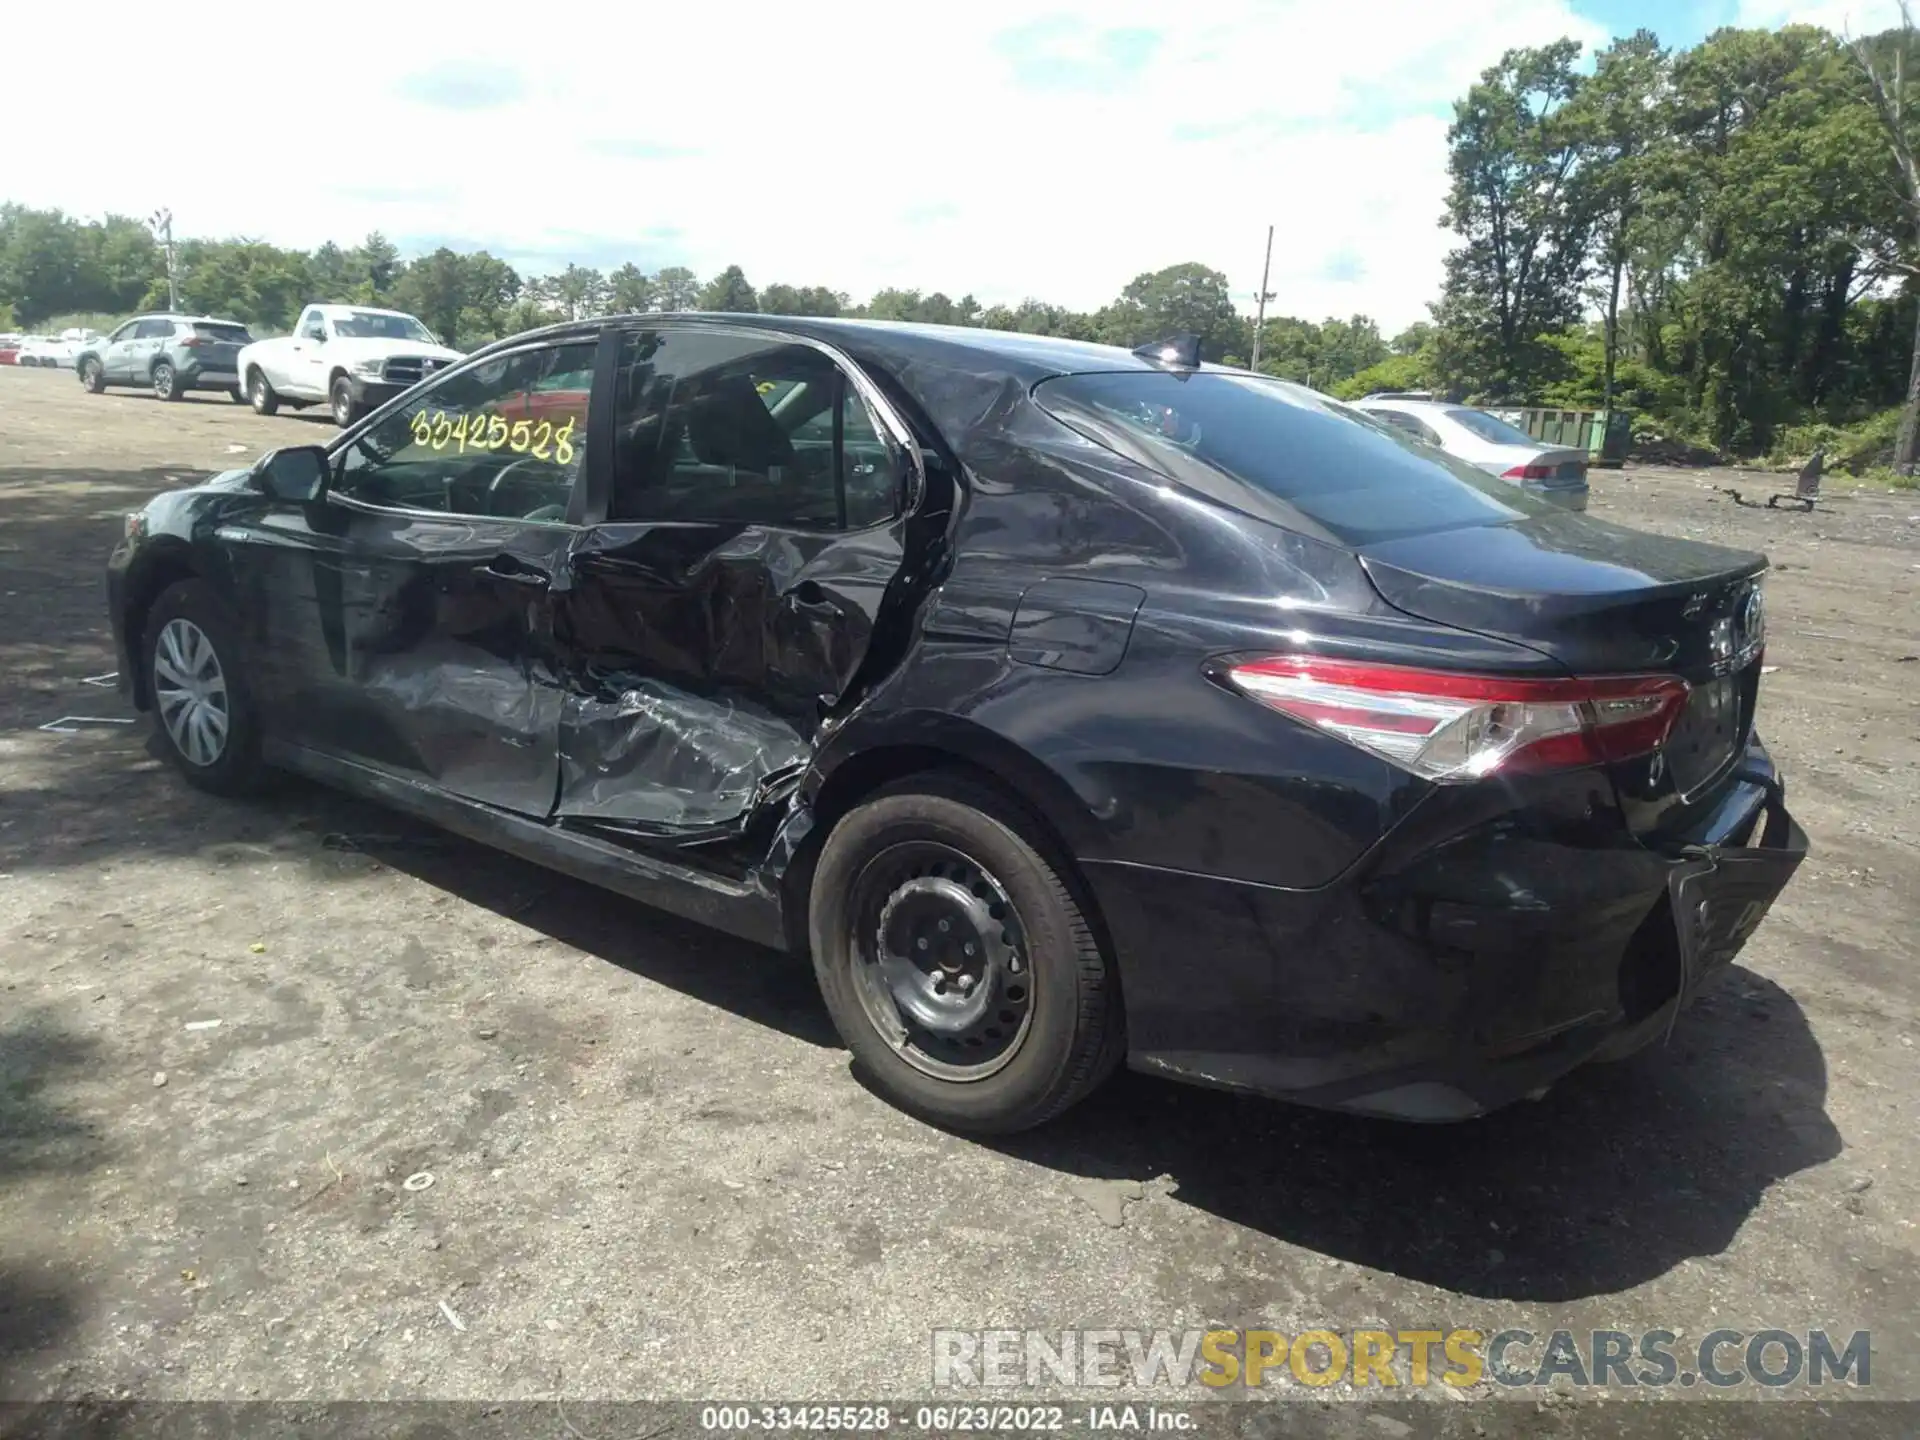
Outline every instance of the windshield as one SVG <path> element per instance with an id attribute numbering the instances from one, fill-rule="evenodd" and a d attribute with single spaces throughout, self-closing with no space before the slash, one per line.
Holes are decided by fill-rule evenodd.
<path id="1" fill-rule="evenodd" d="M 1538 448 L 1541 442 L 1517 428 L 1483 411 L 1462 407 L 1446 409 L 1445 415 L 1480 438 L 1500 445 L 1520 445 Z"/>
<path id="2" fill-rule="evenodd" d="M 1357 546 L 1401 536 L 1503 522 L 1549 511 L 1547 505 L 1350 407 L 1302 386 L 1239 373 L 1116 372 L 1064 376 L 1041 383 L 1034 397 L 1050 414 L 1088 437 L 1232 508 L 1270 517 L 1275 498 L 1341 543 Z"/>
<path id="3" fill-rule="evenodd" d="M 347 338 L 382 338 L 401 339 L 430 344 L 436 343 L 435 337 L 413 316 L 357 310 L 333 317 L 333 325 L 336 335 Z"/>

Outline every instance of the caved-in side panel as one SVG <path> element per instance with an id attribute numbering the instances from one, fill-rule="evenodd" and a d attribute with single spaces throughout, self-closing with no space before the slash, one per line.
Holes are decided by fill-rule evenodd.
<path id="1" fill-rule="evenodd" d="M 763 786 L 809 759 L 816 729 L 853 682 L 869 647 L 884 595 L 900 568 L 901 542 L 894 526 L 842 535 L 701 522 L 598 526 L 579 545 L 556 614 L 556 637 L 566 670 L 558 814 L 563 818 L 630 824 L 672 832 L 706 832 L 746 823 Z"/>
<path id="2" fill-rule="evenodd" d="M 626 823 L 675 831 L 728 826 L 748 816 L 765 781 L 802 763 L 810 752 L 807 742 L 786 722 L 736 700 L 696 695 L 648 677 L 605 676 L 602 693 L 568 695 L 563 718 L 561 815 L 568 818 Z"/>

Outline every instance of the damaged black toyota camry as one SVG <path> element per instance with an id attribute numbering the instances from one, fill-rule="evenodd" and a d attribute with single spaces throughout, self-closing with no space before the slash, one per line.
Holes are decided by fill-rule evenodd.
<path id="1" fill-rule="evenodd" d="M 108 572 L 123 681 L 190 782 L 236 794 L 276 769 L 305 773 L 677 914 L 810 957 L 838 1031 L 877 1086 L 905 1109 L 951 1127 L 1004 1132 L 1047 1121 L 1125 1062 L 1139 1069 L 1361 1113 L 1432 1121 L 1472 1117 L 1653 1040 L 1749 937 L 1807 849 L 1754 724 L 1763 643 L 1762 556 L 1627 530 L 1545 505 L 1310 389 L 1206 363 L 1188 340 L 1128 350 L 977 330 L 751 316 L 647 316 L 575 322 L 496 343 L 400 397 L 321 448 L 290 447 L 132 514 Z"/>

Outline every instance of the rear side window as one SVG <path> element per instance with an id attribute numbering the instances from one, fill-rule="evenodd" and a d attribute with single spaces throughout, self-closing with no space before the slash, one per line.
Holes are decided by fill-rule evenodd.
<path id="1" fill-rule="evenodd" d="M 1444 412 L 1447 417 L 1482 439 L 1495 444 L 1510 445 L 1539 446 L 1539 442 L 1521 430 L 1485 412 L 1465 407 L 1455 407 Z"/>
<path id="2" fill-rule="evenodd" d="M 615 383 L 615 452 L 609 519 L 746 524 L 795 529 L 854 530 L 883 522 L 894 516 L 902 458 L 873 422 L 857 390 L 829 356 L 806 345 L 780 339 L 697 331 L 649 331 L 626 336 Z"/>
<path id="3" fill-rule="evenodd" d="M 250 333 L 245 327 L 235 324 L 207 323 L 194 323 L 193 330 L 198 337 L 217 342 L 246 344 L 251 341 Z"/>
<path id="4" fill-rule="evenodd" d="M 1172 373 L 1140 371 L 1070 375 L 1042 382 L 1034 396 L 1046 412 L 1093 440 L 1230 507 L 1283 523 L 1302 517 L 1340 543 L 1356 546 L 1412 534 L 1500 523 L 1526 515 L 1548 513 L 1549 505 L 1313 390 L 1284 382 L 1226 372 Z"/>

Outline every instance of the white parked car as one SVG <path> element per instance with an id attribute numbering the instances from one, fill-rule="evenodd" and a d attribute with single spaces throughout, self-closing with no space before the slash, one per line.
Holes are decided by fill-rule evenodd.
<path id="1" fill-rule="evenodd" d="M 336 422 L 344 427 L 463 355 L 444 345 L 415 317 L 398 311 L 355 305 L 310 305 L 303 311 L 292 335 L 254 342 L 240 352 L 237 362 L 243 391 L 257 412 L 270 416 L 283 402 L 299 407 L 317 403 L 329 404 Z"/>
<path id="2" fill-rule="evenodd" d="M 1354 402 L 1356 408 L 1393 427 L 1435 446 L 1485 472 L 1517 484 L 1526 491 L 1565 509 L 1586 511 L 1589 495 L 1588 472 L 1590 457 L 1586 450 L 1547 445 L 1495 416 L 1467 406 L 1420 399 L 1370 397 Z"/>
<path id="3" fill-rule="evenodd" d="M 59 363 L 54 357 L 54 348 L 57 343 L 52 337 L 29 335 L 22 338 L 19 343 L 14 363 L 18 366 L 33 367 L 54 367 Z"/>

